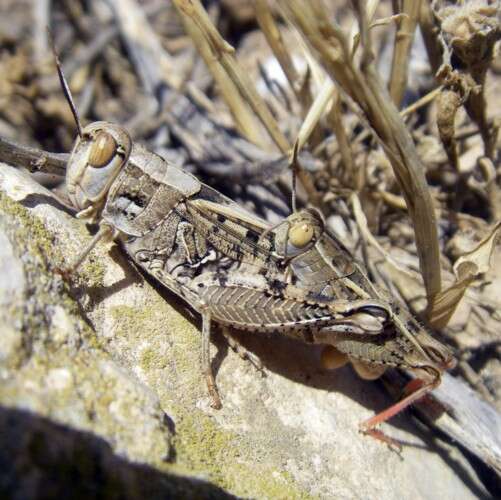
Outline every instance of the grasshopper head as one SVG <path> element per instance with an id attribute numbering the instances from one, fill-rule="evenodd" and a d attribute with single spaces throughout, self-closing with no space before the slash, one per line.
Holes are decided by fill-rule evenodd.
<path id="1" fill-rule="evenodd" d="M 82 129 L 77 109 L 67 82 L 64 75 L 52 35 L 49 30 L 49 37 L 61 86 L 76 123 L 78 135 L 67 166 L 66 185 L 69 197 L 74 206 L 81 211 L 85 211 L 81 215 L 95 218 L 102 208 L 111 185 L 123 167 L 127 163 L 132 147 L 132 141 L 129 135 L 122 127 L 106 122 L 94 122 Z"/>
<path id="2" fill-rule="evenodd" d="M 419 348 L 410 349 L 405 351 L 403 365 L 413 371 L 421 379 L 426 381 L 440 379 L 441 373 L 454 367 L 456 362 L 452 352 L 449 348 L 434 338 L 422 327 L 415 321 L 411 318 L 411 323 L 407 321 L 408 331 L 413 337 Z"/>
<path id="3" fill-rule="evenodd" d="M 319 212 L 315 209 L 307 208 L 294 213 L 287 218 L 287 223 L 277 231 L 277 236 L 276 241 L 279 254 L 289 257 L 293 257 L 304 252 L 313 246 L 323 233 L 325 224 Z"/>
<path id="4" fill-rule="evenodd" d="M 69 196 L 74 206 L 80 210 L 89 209 L 99 210 L 103 203 L 111 185 L 128 160 L 132 146 L 131 138 L 125 130 L 117 125 L 105 122 L 95 122 L 83 128 L 81 136 L 77 138 L 68 163 L 66 177 L 66 185 Z"/>

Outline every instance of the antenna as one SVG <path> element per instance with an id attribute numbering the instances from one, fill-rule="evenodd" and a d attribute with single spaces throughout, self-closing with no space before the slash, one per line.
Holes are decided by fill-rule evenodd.
<path id="1" fill-rule="evenodd" d="M 72 112 L 77 127 L 77 131 L 80 138 L 82 137 L 82 128 L 78 113 L 71 94 L 69 87 L 62 70 L 62 66 L 59 59 L 56 48 L 54 39 L 50 30 L 47 26 L 48 35 L 52 50 L 54 56 L 58 74 L 62 89 L 68 103 Z"/>
<path id="2" fill-rule="evenodd" d="M 290 166 L 292 170 L 292 178 L 291 193 L 292 211 L 293 213 L 297 212 L 297 197 L 296 193 L 297 179 L 297 172 L 300 167 L 297 158 L 299 146 L 299 142 L 297 140 L 294 144 Z"/>

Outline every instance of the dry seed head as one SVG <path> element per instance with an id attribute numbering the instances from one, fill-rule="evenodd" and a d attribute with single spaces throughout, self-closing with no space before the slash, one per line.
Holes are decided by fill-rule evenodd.
<path id="1" fill-rule="evenodd" d="M 485 0 L 473 0 L 462 6 L 450 6 L 443 9 L 438 13 L 442 20 L 442 28 L 447 35 L 465 40 L 480 32 L 484 32 L 490 29 L 495 29 L 497 25 L 498 8 L 494 5 L 487 5 Z"/>
<path id="2" fill-rule="evenodd" d="M 489 62 L 494 44 L 500 37 L 498 5 L 489 5 L 483 0 L 472 0 L 461 6 L 450 6 L 441 10 L 438 15 L 442 20 L 442 28 L 446 42 L 465 65 L 476 65 L 482 62 Z"/>

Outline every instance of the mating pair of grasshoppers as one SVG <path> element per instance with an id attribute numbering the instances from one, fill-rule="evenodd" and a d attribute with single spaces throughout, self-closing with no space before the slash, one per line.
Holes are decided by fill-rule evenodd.
<path id="1" fill-rule="evenodd" d="M 389 366 L 415 370 L 423 383 L 420 388 L 386 411 L 362 424 L 362 430 L 375 433 L 374 426 L 387 419 L 437 385 L 443 370 L 451 366 L 453 359 L 448 349 L 430 336 L 401 306 L 396 307 L 370 283 L 362 269 L 340 242 L 326 231 L 322 216 L 314 209 L 299 210 L 274 227 L 243 209 L 234 202 L 192 176 L 133 142 L 125 129 L 107 122 L 95 122 L 82 129 L 68 88 L 58 64 L 60 80 L 77 123 L 78 136 L 67 166 L 66 185 L 70 200 L 79 211 L 77 216 L 99 223 L 99 231 L 69 270 L 75 270 L 98 241 L 105 239 L 118 241 L 133 261 L 162 284 L 188 302 L 202 317 L 202 364 L 214 408 L 221 405 L 210 363 L 209 347 L 211 327 L 214 322 L 224 326 L 252 332 L 274 332 L 334 348 L 340 353 L 339 364 L 350 360 L 359 374 L 366 378 L 376 378 Z"/>

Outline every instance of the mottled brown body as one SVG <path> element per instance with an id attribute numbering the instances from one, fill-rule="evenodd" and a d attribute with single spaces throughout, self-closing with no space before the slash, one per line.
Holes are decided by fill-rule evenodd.
<path id="1" fill-rule="evenodd" d="M 333 346 L 350 358 L 356 368 L 365 365 L 393 366 L 422 370 L 437 383 L 444 365 L 452 359 L 445 348 L 435 341 L 406 313 L 402 315 L 372 284 L 341 243 L 327 233 L 320 215 L 315 210 L 303 210 L 292 215 L 275 228 L 244 210 L 220 193 L 138 145 L 132 144 L 125 129 L 105 123 L 95 123 L 84 129 L 74 148 L 68 167 L 67 185 L 74 204 L 81 209 L 80 215 L 101 221 L 98 236 L 116 238 L 135 262 L 169 289 L 183 298 L 202 315 L 202 342 L 203 364 L 214 406 L 219 406 L 220 402 L 210 367 L 209 340 L 212 322 L 252 332 L 275 332 L 310 342 Z M 112 155 L 107 154 L 110 146 L 116 145 Z"/>
<path id="2" fill-rule="evenodd" d="M 360 376 L 371 380 L 380 376 L 387 367 L 395 367 L 413 371 L 417 375 L 419 384 L 406 398 L 361 425 L 362 430 L 389 443 L 395 444 L 374 428 L 379 423 L 386 420 L 421 397 L 439 384 L 442 372 L 454 366 L 455 362 L 450 349 L 432 337 L 412 316 L 405 307 L 374 286 L 367 277 L 362 267 L 351 256 L 342 243 L 326 231 L 323 219 L 320 213 L 314 209 L 305 209 L 291 215 L 276 232 L 275 245 L 279 256 L 288 259 L 286 267 L 291 281 L 304 290 L 305 298 L 327 306 L 338 303 L 343 299 L 353 303 L 366 303 L 350 319 L 366 326 L 365 331 L 355 329 L 351 331 L 334 329 L 330 325 L 313 333 L 314 342 L 336 347 L 337 354 L 329 353 L 326 364 L 338 367 L 349 359 Z M 312 235 L 307 243 L 299 238 L 301 248 L 294 247 L 290 235 L 299 227 L 308 228 L 307 234 Z M 380 318 L 383 310 L 389 314 L 378 331 L 375 323 L 371 332 L 367 323 L 374 323 L 374 316 Z"/>
<path id="3" fill-rule="evenodd" d="M 354 328 L 349 317 L 356 313 L 357 302 L 332 300 L 325 306 L 312 291 L 309 299 L 301 281 L 297 287 L 285 280 L 288 265 L 287 258 L 277 253 L 275 246 L 276 236 L 267 223 L 244 211 L 236 204 L 213 189 L 139 146 L 134 145 L 127 163 L 110 188 L 101 219 L 117 230 L 123 246 L 132 259 L 166 286 L 184 298 L 198 311 L 209 310 L 215 320 L 237 328 L 256 331 L 276 330 L 285 333 L 337 325 L 346 318 L 346 330 Z M 255 314 L 262 305 L 267 318 L 265 322 Z M 232 319 L 230 310 L 238 311 L 239 316 Z M 238 303 L 229 304 L 236 297 L 240 298 Z M 370 305 L 364 302 L 362 308 Z"/>
<path id="4" fill-rule="evenodd" d="M 306 209 L 293 214 L 285 221 L 281 230 L 277 230 L 275 244 L 279 256 L 283 257 L 290 256 L 286 267 L 291 273 L 290 280 L 305 291 L 305 298 L 327 306 L 345 300 L 353 302 L 367 300 L 366 313 L 381 313 L 377 300 L 386 305 L 387 319 L 380 330 L 369 334 L 362 332 L 358 335 L 351 332 L 339 332 L 326 338 L 325 331 L 321 332 L 316 336 L 317 341 L 323 338 L 342 352 L 360 361 L 402 368 L 428 369 L 434 376 L 453 362 L 452 355 L 448 348 L 433 338 L 411 315 L 403 305 L 397 303 L 384 292 L 375 287 L 367 277 L 361 265 L 354 260 L 341 242 L 326 231 L 322 217 L 319 212 L 313 209 Z M 313 229 L 313 236 L 308 245 L 301 249 L 294 248 L 287 240 L 287 230 L 300 225 L 305 225 Z"/>

